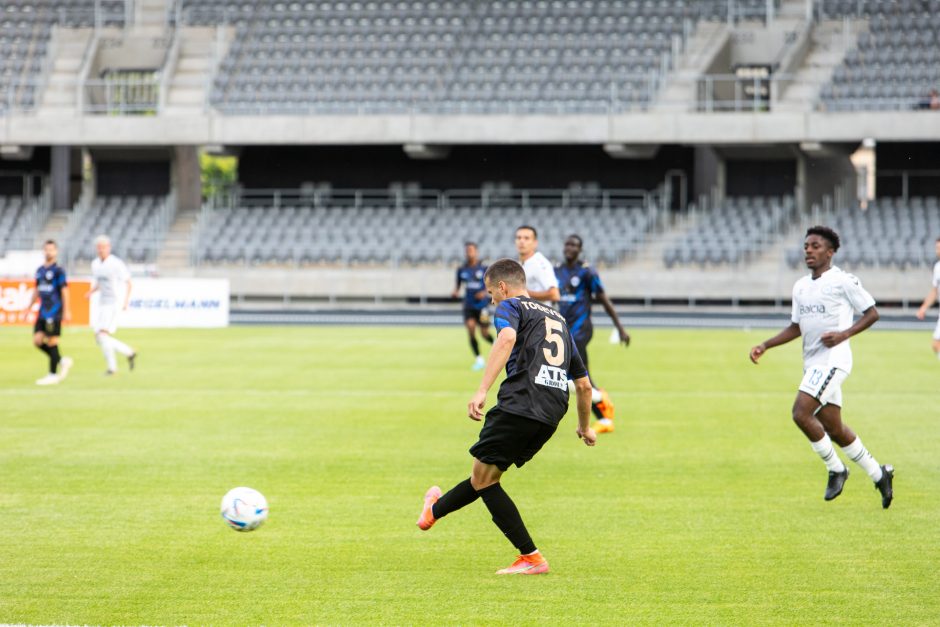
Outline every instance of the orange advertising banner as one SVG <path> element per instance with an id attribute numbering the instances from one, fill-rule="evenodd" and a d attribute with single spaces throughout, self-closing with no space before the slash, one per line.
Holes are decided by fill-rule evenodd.
<path id="1" fill-rule="evenodd" d="M 30 303 L 35 283 L 33 279 L 10 280 L 0 279 L 0 326 L 20 325 L 25 326 L 34 324 L 38 310 L 38 302 L 30 309 Z M 72 320 L 66 325 L 77 326 L 89 326 L 89 300 L 85 298 L 85 294 L 90 288 L 90 283 L 86 281 L 73 281 L 69 280 L 68 287 Z"/>

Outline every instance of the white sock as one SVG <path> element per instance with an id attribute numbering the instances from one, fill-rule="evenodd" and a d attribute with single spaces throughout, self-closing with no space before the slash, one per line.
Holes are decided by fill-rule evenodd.
<path id="1" fill-rule="evenodd" d="M 129 346 L 116 338 L 112 336 L 109 336 L 112 345 L 117 352 L 125 356 L 129 356 L 135 353 L 133 349 Z"/>
<path id="2" fill-rule="evenodd" d="M 109 371 L 116 372 L 117 368 L 115 352 L 111 337 L 105 334 L 99 334 L 96 338 L 100 348 L 106 360 L 107 367 Z"/>
<path id="3" fill-rule="evenodd" d="M 592 388 L 592 403 L 595 404 L 601 401 L 602 397 L 601 393 L 598 389 L 594 388 Z"/>
<path id="4" fill-rule="evenodd" d="M 830 472 L 843 472 L 846 468 L 836 452 L 827 433 L 822 439 L 816 442 L 811 442 L 812 449 L 821 457 Z"/>
<path id="5" fill-rule="evenodd" d="M 868 451 L 862 443 L 860 438 L 856 438 L 851 444 L 842 448 L 843 452 L 853 461 L 859 465 L 871 478 L 873 481 L 878 482 L 882 477 L 883 472 L 879 464 Z"/>

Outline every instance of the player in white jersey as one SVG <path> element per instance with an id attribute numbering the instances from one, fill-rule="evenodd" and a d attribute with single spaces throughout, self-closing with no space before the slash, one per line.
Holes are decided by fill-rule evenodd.
<path id="1" fill-rule="evenodd" d="M 937 302 L 938 294 L 940 291 L 940 237 L 935 241 L 935 250 L 938 260 L 933 268 L 932 287 L 925 298 L 916 315 L 918 319 L 923 320 L 928 310 Z M 933 334 L 932 347 L 939 360 L 940 358 L 940 320 L 939 318 Z"/>
<path id="2" fill-rule="evenodd" d="M 870 476 L 881 495 L 883 508 L 888 509 L 893 498 L 893 468 L 889 465 L 879 465 L 849 426 L 841 421 L 842 400 L 841 385 L 851 371 L 852 359 L 849 338 L 867 329 L 879 318 L 874 299 L 861 285 L 857 278 L 832 265 L 832 259 L 840 244 L 838 234 L 826 227 L 817 226 L 808 229 L 804 243 L 805 262 L 812 274 L 799 279 L 794 285 L 791 324 L 778 334 L 750 350 L 750 359 L 755 365 L 767 349 L 784 344 L 802 335 L 803 340 L 804 374 L 792 410 L 793 420 L 811 442 L 812 447 L 823 460 L 829 471 L 825 500 L 831 500 L 840 495 L 849 473 L 832 445 L 832 440 Z M 862 313 L 861 317 L 853 324 L 854 313 Z"/>
<path id="3" fill-rule="evenodd" d="M 131 280 L 129 270 L 122 260 L 111 254 L 111 241 L 106 235 L 100 235 L 95 241 L 97 256 L 92 263 L 92 271 L 93 279 L 92 288 L 85 296 L 89 297 L 94 293 L 98 293 L 98 305 L 95 318 L 92 322 L 96 340 L 106 360 L 107 366 L 106 375 L 112 375 L 117 372 L 116 351 L 127 357 L 129 369 L 133 371 L 137 354 L 131 347 L 114 337 L 117 327 L 117 320 L 120 312 L 126 310 L 129 303 L 131 288 Z"/>
<path id="4" fill-rule="evenodd" d="M 560 300 L 558 281 L 551 263 L 538 249 L 537 231 L 533 226 L 524 225 L 517 228 L 515 235 L 515 243 L 519 256 L 519 260 L 525 271 L 527 283 L 527 290 L 531 298 L 538 300 L 547 306 L 551 306 Z"/>

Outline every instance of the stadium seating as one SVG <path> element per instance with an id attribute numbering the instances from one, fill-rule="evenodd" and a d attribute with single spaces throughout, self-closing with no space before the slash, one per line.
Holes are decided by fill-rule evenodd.
<path id="1" fill-rule="evenodd" d="M 730 197 L 713 209 L 699 211 L 693 206 L 689 212 L 694 216 L 692 227 L 680 241 L 664 250 L 663 263 L 670 268 L 677 265 L 696 264 L 700 266 L 734 264 L 750 261 L 763 253 L 769 245 L 779 240 L 789 228 L 795 218 L 795 203 L 792 195 L 779 198 L 745 197 Z"/>
<path id="2" fill-rule="evenodd" d="M 560 251 L 564 238 L 572 232 L 580 233 L 585 242 L 585 249 L 593 262 L 616 263 L 636 250 L 656 223 L 656 212 L 638 206 L 628 207 L 569 206 L 565 208 L 545 206 L 526 208 L 499 203 L 495 206 L 468 205 L 448 206 L 385 203 L 372 206 L 327 206 L 242 207 L 211 211 L 201 219 L 194 257 L 202 263 L 297 264 L 337 263 L 384 264 L 456 263 L 462 259 L 464 241 L 476 241 L 485 256 L 514 255 L 513 232 L 520 223 L 538 224 L 540 241 L 543 249 Z"/>
<path id="3" fill-rule="evenodd" d="M 905 268 L 931 265 L 936 261 L 934 243 L 940 234 L 940 200 L 935 197 L 913 198 L 908 201 L 898 198 L 890 198 L 871 201 L 865 210 L 856 205 L 836 211 L 830 222 L 843 241 L 836 259 L 837 264 L 846 268 L 869 267 Z M 798 267 L 803 261 L 802 243 L 787 250 L 787 261 L 791 267 Z"/>
<path id="4" fill-rule="evenodd" d="M 217 2 L 184 1 L 183 12 L 189 22 L 203 24 L 224 21 L 237 25 L 238 33 L 228 54 L 221 64 L 210 97 L 213 105 L 227 113 L 315 112 L 405 112 L 413 110 L 471 112 L 508 111 L 524 112 L 587 111 L 600 112 L 647 101 L 656 86 L 656 73 L 675 38 L 684 36 L 684 21 L 694 15 L 685 0 L 592 0 L 588 2 L 553 0 L 519 0 L 470 3 L 457 0 L 348 2 L 337 0 L 285 3 L 277 0 Z"/>
<path id="5" fill-rule="evenodd" d="M 858 14 L 869 19 L 870 30 L 860 34 L 857 48 L 850 50 L 843 62 L 834 72 L 831 82 L 822 88 L 820 97 L 822 106 L 829 110 L 892 110 L 924 108 L 931 89 L 940 88 L 940 17 L 935 4 L 918 0 L 899 0 L 892 3 L 868 1 L 843 0 L 824 3 L 823 9 L 827 17 L 849 16 Z"/>
<path id="6" fill-rule="evenodd" d="M 77 207 L 67 229 L 67 257 L 70 261 L 81 260 L 90 260 L 95 256 L 94 238 L 104 233 L 112 239 L 114 253 L 128 261 L 141 263 L 155 261 L 174 215 L 173 207 L 167 198 L 148 196 L 112 196 L 98 198 L 88 207 Z"/>
<path id="7" fill-rule="evenodd" d="M 0 256 L 10 249 L 25 249 L 32 248 L 36 233 L 40 225 L 34 224 L 34 208 L 32 203 L 25 201 L 20 196 L 0 196 Z"/>
<path id="8" fill-rule="evenodd" d="M 4 0 L 0 9 L 0 114 L 12 109 L 27 110 L 35 108 L 38 100 L 37 94 L 38 82 L 49 50 L 52 28 L 56 24 L 71 28 L 93 26 L 96 18 L 96 0 Z M 101 25 L 115 26 L 124 24 L 124 0 L 98 0 L 98 14 Z"/>

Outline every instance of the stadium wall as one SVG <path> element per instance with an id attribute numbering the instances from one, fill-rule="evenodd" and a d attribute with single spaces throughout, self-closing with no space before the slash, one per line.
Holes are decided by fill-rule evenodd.
<path id="1" fill-rule="evenodd" d="M 940 115 L 933 111 L 889 112 L 760 112 L 738 113 L 652 112 L 610 115 L 527 115 L 251 116 L 225 116 L 216 114 L 140 116 L 41 116 L 16 114 L 5 116 L 0 124 L 0 144 L 15 145 L 150 146 L 203 145 L 373 145 L 417 143 L 436 144 L 514 144 L 518 143 L 561 144 L 703 144 L 726 145 L 771 143 L 842 142 L 870 138 L 880 141 L 919 141 L 940 136 Z"/>

